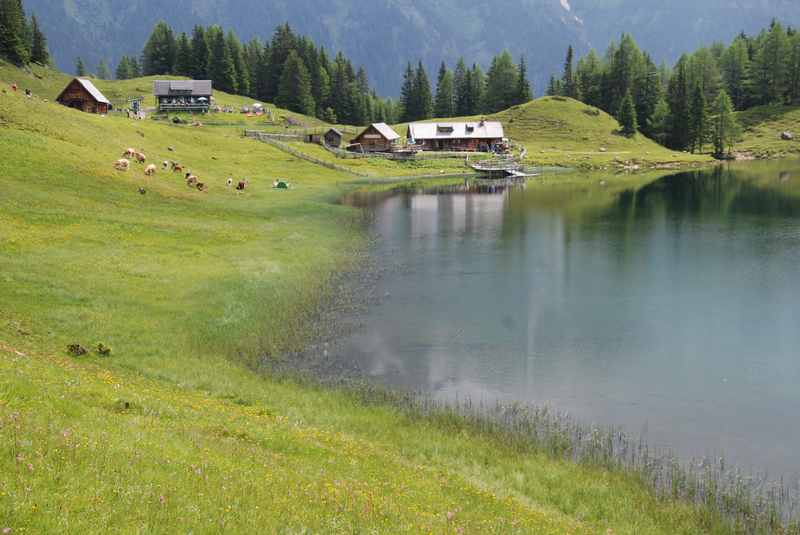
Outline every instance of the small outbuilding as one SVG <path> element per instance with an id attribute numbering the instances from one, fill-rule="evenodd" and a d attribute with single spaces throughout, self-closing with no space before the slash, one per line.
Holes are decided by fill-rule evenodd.
<path id="1" fill-rule="evenodd" d="M 195 112 L 208 113 L 212 99 L 212 80 L 155 80 L 154 85 L 154 95 L 158 112 Z"/>
<path id="2" fill-rule="evenodd" d="M 400 139 L 400 136 L 391 127 L 384 123 L 376 123 L 369 126 L 354 139 L 349 147 L 349 150 L 365 152 L 390 152 Z"/>
<path id="3" fill-rule="evenodd" d="M 83 78 L 74 78 L 64 89 L 55 100 L 61 104 L 88 113 L 107 114 L 111 106 L 109 101 L 94 85 L 90 80 Z"/>
<path id="4" fill-rule="evenodd" d="M 343 133 L 335 128 L 330 128 L 324 135 L 324 141 L 325 145 L 336 148 L 340 148 L 343 140 Z"/>
<path id="5" fill-rule="evenodd" d="M 505 144 L 503 124 L 499 122 L 482 120 L 475 122 L 421 123 L 413 123 L 408 126 L 408 143 L 421 146 L 424 151 L 463 151 L 474 152 L 478 151 L 487 152 L 493 151 Z"/>

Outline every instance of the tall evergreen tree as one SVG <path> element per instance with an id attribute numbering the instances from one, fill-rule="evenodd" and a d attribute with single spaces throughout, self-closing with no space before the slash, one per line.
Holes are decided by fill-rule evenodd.
<path id="1" fill-rule="evenodd" d="M 175 60 L 174 74 L 182 76 L 192 77 L 194 73 L 194 59 L 190 41 L 186 33 L 182 32 L 177 40 L 176 61 Z"/>
<path id="2" fill-rule="evenodd" d="M 250 95 L 250 76 L 247 64 L 244 57 L 241 43 L 233 31 L 230 29 L 226 36 L 226 45 L 230 54 L 236 75 L 236 91 L 241 95 Z"/>
<path id="3" fill-rule="evenodd" d="M 562 91 L 563 95 L 572 98 L 578 98 L 577 89 L 577 85 L 575 82 L 574 69 L 573 65 L 574 55 L 573 47 L 569 45 L 564 65 L 564 69 L 562 77 Z"/>
<path id="4" fill-rule="evenodd" d="M 131 78 L 130 73 L 130 65 L 128 56 L 122 56 L 117 65 L 115 73 L 115 78 L 118 80 L 126 80 Z"/>
<path id="5" fill-rule="evenodd" d="M 546 92 L 547 96 L 558 96 L 562 95 L 563 89 L 561 80 L 557 79 L 555 76 L 551 76 L 548 85 L 548 87 Z"/>
<path id="6" fill-rule="evenodd" d="M 103 58 L 98 63 L 96 69 L 96 78 L 103 80 L 107 80 L 111 78 L 111 74 L 106 62 Z"/>
<path id="7" fill-rule="evenodd" d="M 783 103 L 787 88 L 787 65 L 786 58 L 788 54 L 789 44 L 786 32 L 781 24 L 776 22 L 765 36 L 754 60 L 754 79 L 755 91 L 759 104 Z"/>
<path id="8" fill-rule="evenodd" d="M 441 118 L 453 117 L 455 113 L 454 100 L 454 80 L 452 72 L 448 70 L 443 61 L 439 70 L 437 81 L 437 86 L 435 102 L 435 116 Z"/>
<path id="9" fill-rule="evenodd" d="M 75 72 L 76 76 L 83 77 L 81 76 L 86 76 L 87 74 L 84 63 L 81 57 L 77 57 L 75 61 Z"/>
<path id="10" fill-rule="evenodd" d="M 751 66 L 749 53 L 749 49 L 746 38 L 738 37 L 724 53 L 721 59 L 722 76 L 729 95 L 736 109 L 741 110 L 745 109 L 749 102 L 751 86 L 750 74 Z"/>
<path id="11" fill-rule="evenodd" d="M 416 75 L 410 61 L 405 69 L 400 98 L 401 114 L 401 122 L 411 122 L 417 119 L 419 112 L 416 108 Z"/>
<path id="12" fill-rule="evenodd" d="M 192 55 L 191 76 L 195 79 L 207 79 L 210 77 L 209 70 L 210 55 L 211 55 L 209 43 L 207 38 L 206 31 L 202 26 L 197 25 L 192 29 L 191 47 Z"/>
<path id="13" fill-rule="evenodd" d="M 593 49 L 589 53 L 578 61 L 576 72 L 576 77 L 578 89 L 581 99 L 588 104 L 599 108 L 603 106 L 602 91 L 602 82 L 603 76 L 601 60 Z"/>
<path id="14" fill-rule="evenodd" d="M 31 46 L 31 61 L 43 65 L 48 65 L 50 62 L 50 57 L 47 45 L 47 41 L 45 36 L 41 30 L 37 19 L 35 15 L 32 15 L 31 20 L 32 43 Z"/>
<path id="15" fill-rule="evenodd" d="M 288 23 L 278 27 L 273 35 L 270 47 L 270 55 L 266 93 L 266 100 L 273 101 L 277 95 L 282 77 L 282 71 L 291 51 L 296 49 L 297 45 L 297 39 Z"/>
<path id="16" fill-rule="evenodd" d="M 690 95 L 686 69 L 687 57 L 683 56 L 676 65 L 675 74 L 670 81 L 669 88 L 668 102 L 670 107 L 669 146 L 677 150 L 684 150 L 690 147 L 690 138 L 691 116 L 689 102 Z"/>
<path id="17" fill-rule="evenodd" d="M 415 86 L 414 97 L 416 102 L 414 107 L 417 111 L 417 116 L 414 120 L 430 119 L 433 114 L 433 105 L 431 85 L 426 71 L 421 61 L 419 61 L 415 77 Z"/>
<path id="18" fill-rule="evenodd" d="M 713 135 L 714 155 L 720 158 L 730 154 L 733 150 L 734 145 L 740 134 L 740 128 L 735 116 L 732 102 L 729 96 L 725 90 L 721 90 L 713 106 Z"/>
<path id="19" fill-rule="evenodd" d="M 497 56 L 493 60 L 487 76 L 486 90 L 484 103 L 487 112 L 492 113 L 506 109 L 512 106 L 518 102 L 519 73 L 511 55 L 508 51 L 504 51 Z"/>
<path id="20" fill-rule="evenodd" d="M 527 72 L 527 65 L 524 56 L 521 56 L 518 68 L 518 78 L 516 94 L 516 104 L 523 104 L 532 100 L 532 92 L 531 85 L 528 79 Z"/>
<path id="21" fill-rule="evenodd" d="M 702 86 L 698 83 L 693 90 L 690 108 L 690 126 L 689 130 L 690 146 L 692 152 L 698 152 L 702 153 L 705 144 L 708 140 L 709 134 L 708 114 L 707 103 Z"/>
<path id="22" fill-rule="evenodd" d="M 26 64 L 29 60 L 29 46 L 26 40 L 27 26 L 23 11 L 19 0 L 0 0 L 0 56 L 10 62 L 19 66 Z"/>
<path id="23" fill-rule="evenodd" d="M 639 74 L 634 87 L 634 98 L 638 123 L 640 128 L 645 135 L 652 136 L 652 124 L 655 108 L 662 96 L 662 88 L 657 67 L 648 54 L 644 54 L 643 61 Z"/>
<path id="24" fill-rule="evenodd" d="M 460 116 L 470 115 L 468 103 L 470 88 L 469 82 L 467 79 L 467 68 L 463 58 L 460 58 L 455 69 L 453 78 L 455 115 Z"/>
<path id="25" fill-rule="evenodd" d="M 295 50 L 291 50 L 288 56 L 282 72 L 276 104 L 289 110 L 313 116 L 316 111 L 316 105 L 312 96 L 310 76 L 303 61 Z"/>
<path id="26" fill-rule="evenodd" d="M 142 56 L 143 62 L 142 68 L 145 75 L 154 75 L 169 74 L 174 72 L 175 61 L 177 50 L 177 46 L 172 28 L 165 21 L 159 21 L 154 28 L 144 47 Z"/>
<path id="27" fill-rule="evenodd" d="M 479 64 L 473 64 L 470 74 L 470 101 L 471 109 L 469 115 L 475 115 L 487 112 L 486 95 L 487 89 L 487 78 Z"/>
<path id="28" fill-rule="evenodd" d="M 237 75 L 232 57 L 229 49 L 226 43 L 223 31 L 219 26 L 213 26 L 207 29 L 207 38 L 209 42 L 211 52 L 209 64 L 209 74 L 215 88 L 219 90 L 231 93 L 235 93 L 237 89 Z"/>
<path id="29" fill-rule="evenodd" d="M 621 102 L 619 111 L 617 117 L 621 126 L 621 131 L 623 135 L 630 137 L 636 134 L 638 127 L 638 123 L 636 109 L 633 98 L 629 90 Z"/>

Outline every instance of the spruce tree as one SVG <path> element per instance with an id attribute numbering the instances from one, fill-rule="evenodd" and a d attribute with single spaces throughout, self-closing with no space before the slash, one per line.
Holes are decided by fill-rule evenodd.
<path id="1" fill-rule="evenodd" d="M 617 115 L 621 128 L 622 134 L 628 137 L 631 137 L 635 135 L 638 129 L 638 124 L 635 104 L 630 91 L 628 91 L 620 104 L 620 109 Z"/>
<path id="2" fill-rule="evenodd" d="M 575 82 L 573 65 L 574 55 L 573 47 L 569 45 L 564 65 L 564 69 L 561 83 L 563 95 L 572 98 L 577 98 L 577 87 Z"/>
<path id="3" fill-rule="evenodd" d="M 525 57 L 521 56 L 518 68 L 518 78 L 516 94 L 516 104 L 523 104 L 532 100 L 532 92 L 531 85 L 527 77 L 527 67 Z"/>
<path id="4" fill-rule="evenodd" d="M 788 54 L 789 46 L 788 37 L 782 25 L 776 22 L 772 26 L 770 30 L 766 35 L 756 56 L 754 63 L 755 75 L 754 79 L 755 91 L 759 104 L 782 103 L 786 94 L 787 84 L 787 70 L 786 58 Z"/>
<path id="5" fill-rule="evenodd" d="M 266 100 L 273 101 L 277 95 L 282 77 L 282 71 L 291 51 L 296 49 L 297 45 L 297 40 L 293 32 L 287 23 L 278 27 L 273 35 L 270 47 L 270 55 L 268 77 L 266 90 Z"/>
<path id="6" fill-rule="evenodd" d="M 562 84 L 561 80 L 558 80 L 555 76 L 551 76 L 548 84 L 547 93 L 546 91 L 547 96 L 558 96 L 562 95 Z"/>
<path id="7" fill-rule="evenodd" d="M 118 80 L 126 80 L 131 78 L 130 71 L 130 65 L 128 56 L 122 56 L 117 65 L 115 73 L 115 78 Z"/>
<path id="8" fill-rule="evenodd" d="M 470 88 L 467 79 L 467 69 L 463 58 L 460 58 L 455 69 L 453 78 L 455 115 L 460 116 L 469 115 L 468 102 Z"/>
<path id="9" fill-rule="evenodd" d="M 129 59 L 130 78 L 137 78 L 142 76 L 142 70 L 139 62 L 135 56 L 130 56 Z"/>
<path id="10" fill-rule="evenodd" d="M 413 68 L 410 62 L 409 62 L 404 73 L 404 81 L 401 89 L 400 104 L 402 110 L 401 117 L 401 122 L 411 122 L 416 120 L 419 114 L 416 108 L 417 101 L 415 96 L 416 94 L 416 76 Z"/>
<path id="11" fill-rule="evenodd" d="M 437 86 L 435 104 L 435 116 L 441 118 L 453 117 L 455 112 L 454 105 L 454 83 L 453 74 L 447 68 L 443 61 L 438 74 L 437 82 Z"/>
<path id="12" fill-rule="evenodd" d="M 25 64 L 29 61 L 29 46 L 26 40 L 27 26 L 19 0 L 0 0 L 0 57 L 1 57 L 16 65 L 21 66 Z"/>
<path id="13" fill-rule="evenodd" d="M 508 51 L 504 51 L 494 58 L 487 76 L 485 100 L 486 112 L 493 113 L 506 109 L 512 106 L 518 102 L 519 82 L 519 73 L 517 67 L 514 63 L 512 57 Z"/>
<path id="14" fill-rule="evenodd" d="M 237 89 L 237 75 L 233 61 L 222 30 L 219 26 L 212 26 L 207 31 L 207 36 L 210 46 L 211 53 L 209 64 L 209 74 L 215 88 L 230 93 L 235 93 Z"/>
<path id="15" fill-rule="evenodd" d="M 31 20 L 32 43 L 31 46 L 31 61 L 43 65 L 48 65 L 50 62 L 49 52 L 47 46 L 47 41 L 45 36 L 41 30 L 35 15 L 32 15 Z"/>
<path id="16" fill-rule="evenodd" d="M 740 134 L 740 128 L 735 116 L 732 102 L 729 96 L 725 90 L 721 90 L 713 106 L 713 133 L 714 155 L 719 158 L 730 155 L 737 140 Z"/>
<path id="17" fill-rule="evenodd" d="M 77 57 L 75 61 L 75 74 L 79 77 L 86 76 L 86 71 L 84 63 L 81 57 Z"/>
<path id="18" fill-rule="evenodd" d="M 668 101 L 670 109 L 670 120 L 668 141 L 668 146 L 677 150 L 687 150 L 690 145 L 690 135 L 691 119 L 689 101 L 690 96 L 686 68 L 687 57 L 683 55 L 676 66 L 675 73 L 671 79 L 669 85 Z"/>
<path id="19" fill-rule="evenodd" d="M 226 42 L 233 64 L 234 69 L 236 73 L 236 89 L 239 95 L 250 95 L 250 76 L 247 63 L 246 64 L 241 43 L 238 38 L 231 29 L 226 36 Z"/>
<path id="20" fill-rule="evenodd" d="M 304 63 L 296 51 L 290 51 L 282 72 L 276 104 L 281 107 L 300 113 L 313 116 L 316 111 L 316 105 L 312 96 L 310 76 Z"/>
<path id="21" fill-rule="evenodd" d="M 486 96 L 487 78 L 484 74 L 482 68 L 477 64 L 473 64 L 470 74 L 470 103 L 471 109 L 469 115 L 476 115 L 488 112 L 487 111 Z"/>
<path id="22" fill-rule="evenodd" d="M 431 87 L 427 73 L 421 61 L 419 61 L 415 77 L 415 87 L 414 96 L 416 101 L 415 108 L 418 112 L 416 120 L 427 119 L 431 118 L 433 114 L 433 104 Z"/>
<path id="23" fill-rule="evenodd" d="M 207 79 L 210 77 L 209 72 L 210 48 L 205 29 L 198 25 L 193 28 L 191 42 L 192 59 L 191 72 L 191 76 L 195 79 Z"/>
<path id="24" fill-rule="evenodd" d="M 690 108 L 690 122 L 689 135 L 691 152 L 702 152 L 709 135 L 708 126 L 708 114 L 707 103 L 703 89 L 701 85 L 697 84 L 693 90 Z"/>
<path id="25" fill-rule="evenodd" d="M 588 104 L 599 108 L 602 107 L 602 81 L 603 75 L 601 62 L 595 50 L 590 50 L 589 53 L 578 61 L 576 72 L 576 83 L 581 100 Z"/>
<path id="26" fill-rule="evenodd" d="M 96 78 L 103 80 L 107 80 L 111 78 L 111 74 L 106 62 L 103 58 L 98 63 L 96 69 Z"/>
<path id="27" fill-rule="evenodd" d="M 736 109 L 741 110 L 745 109 L 748 104 L 750 94 L 751 82 L 750 77 L 751 69 L 751 65 L 747 42 L 746 38 L 738 37 L 724 53 L 721 59 L 722 76 L 729 95 Z"/>
<path id="28" fill-rule="evenodd" d="M 652 119 L 657 105 L 662 96 L 662 87 L 657 67 L 648 54 L 644 54 L 643 62 L 640 71 L 640 73 L 635 82 L 634 97 L 638 123 L 641 130 L 646 136 L 652 136 Z"/>
<path id="29" fill-rule="evenodd" d="M 143 61 L 142 67 L 144 75 L 152 75 L 171 74 L 174 70 L 177 48 L 173 31 L 171 27 L 164 21 L 159 21 L 154 28 L 144 47 L 142 55 Z"/>
<path id="30" fill-rule="evenodd" d="M 177 41 L 176 62 L 175 60 L 174 74 L 182 76 L 193 77 L 193 55 L 189 39 L 186 33 L 182 32 Z"/>
<path id="31" fill-rule="evenodd" d="M 666 145 L 668 140 L 670 113 L 669 106 L 665 98 L 661 97 L 657 103 L 651 117 L 648 136 L 660 144 Z"/>

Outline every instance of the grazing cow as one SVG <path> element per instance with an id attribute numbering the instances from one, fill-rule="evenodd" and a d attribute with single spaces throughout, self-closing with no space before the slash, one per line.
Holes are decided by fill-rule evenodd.
<path id="1" fill-rule="evenodd" d="M 242 180 L 240 181 L 239 181 L 236 187 L 237 190 L 241 191 L 245 190 L 247 186 L 247 182 L 243 180 Z"/>
<path id="2" fill-rule="evenodd" d="M 130 158 L 134 158 L 136 154 L 137 151 L 133 148 L 127 148 L 124 152 L 122 156 L 125 157 Z"/>
<path id="3" fill-rule="evenodd" d="M 162 166 L 165 171 L 169 166 L 170 164 L 170 162 L 166 160 L 162 162 Z"/>
<path id="4" fill-rule="evenodd" d="M 114 169 L 121 171 L 127 171 L 129 168 L 130 163 L 128 159 L 123 158 L 118 160 L 117 160 L 114 165 Z"/>
<path id="5" fill-rule="evenodd" d="M 155 164 L 151 164 L 146 167 L 144 172 L 146 176 L 151 176 L 155 174 L 157 169 L 156 165 Z"/>
<path id="6" fill-rule="evenodd" d="M 172 162 L 172 168 L 173 172 L 183 172 L 184 170 L 184 166 L 176 162 Z"/>
<path id="7" fill-rule="evenodd" d="M 206 184 L 198 182 L 197 181 L 196 187 L 198 191 L 207 191 L 208 188 Z"/>
<path id="8" fill-rule="evenodd" d="M 192 175 L 190 171 L 187 171 L 187 172 L 185 176 L 187 185 L 191 187 L 195 187 L 198 182 L 198 177 L 194 175 Z"/>
<path id="9" fill-rule="evenodd" d="M 146 162 L 146 155 L 140 152 L 136 152 L 135 154 L 135 158 L 138 163 L 143 164 Z"/>

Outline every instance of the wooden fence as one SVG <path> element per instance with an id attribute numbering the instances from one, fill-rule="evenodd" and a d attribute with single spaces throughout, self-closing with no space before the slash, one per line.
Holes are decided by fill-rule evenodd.
<path id="1" fill-rule="evenodd" d="M 357 176 L 366 177 L 371 176 L 365 173 L 343 166 L 332 163 L 306 154 L 294 148 L 280 140 L 276 139 L 276 135 L 252 130 L 245 130 L 245 137 L 252 138 L 270 145 L 282 151 L 292 155 L 300 159 L 334 170 Z M 285 140 L 287 135 L 283 135 Z"/>

